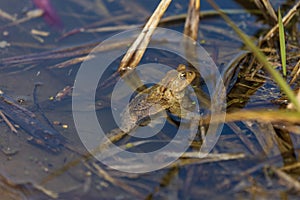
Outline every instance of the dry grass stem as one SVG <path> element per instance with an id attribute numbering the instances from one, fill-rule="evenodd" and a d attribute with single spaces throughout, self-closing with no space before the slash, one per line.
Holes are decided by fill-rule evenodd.
<path id="1" fill-rule="evenodd" d="M 209 154 L 204 157 L 199 157 L 202 156 L 201 153 L 197 152 L 193 152 L 191 153 L 185 153 L 184 159 L 180 159 L 168 166 L 168 168 L 176 167 L 180 166 L 184 166 L 196 164 L 200 164 L 216 162 L 231 160 L 241 159 L 245 158 L 245 154 L 241 153 L 235 154 Z M 179 156 L 175 154 L 177 153 L 167 153 L 169 157 L 170 156 Z"/>
<path id="2" fill-rule="evenodd" d="M 300 114 L 299 112 L 293 111 L 287 111 L 279 110 L 275 111 L 257 110 L 240 110 L 242 111 L 237 111 L 230 113 L 226 113 L 225 123 L 237 121 L 255 120 L 265 122 L 286 122 L 299 124 Z M 219 123 L 223 121 L 223 115 L 217 116 L 219 115 L 214 115 L 213 117 L 209 116 L 208 116 L 203 119 L 205 124 L 212 123 Z"/>
<path id="3" fill-rule="evenodd" d="M 103 19 L 99 21 L 86 25 L 82 27 L 78 27 L 70 30 L 62 34 L 57 40 L 58 41 L 59 41 L 73 35 L 84 32 L 88 32 L 88 30 L 91 30 L 92 33 L 93 29 L 98 29 L 94 27 L 101 26 L 101 28 L 107 28 L 102 26 L 105 24 L 120 22 L 123 20 L 127 20 L 130 19 L 131 15 L 127 14 L 122 14 L 124 15 L 113 16 L 106 19 Z"/>
<path id="4" fill-rule="evenodd" d="M 291 74 L 292 74 L 293 77 L 291 81 L 290 80 L 290 84 L 292 84 L 299 78 L 300 70 L 300 59 L 295 66 Z"/>
<path id="5" fill-rule="evenodd" d="M 199 18 L 200 12 L 199 14 L 200 8 L 200 0 L 190 0 L 189 5 L 188 12 L 185 24 L 184 30 L 184 34 L 190 37 L 194 40 L 197 41 L 198 33 Z"/>
<path id="6" fill-rule="evenodd" d="M 123 58 L 118 69 L 118 73 L 119 71 L 122 74 L 127 73 L 125 72 L 130 71 L 136 67 L 140 61 L 151 39 L 151 37 L 161 18 L 165 12 L 172 0 L 162 0 L 144 27 L 141 33 L 140 34 L 128 50 L 124 57 Z"/>
<path id="7" fill-rule="evenodd" d="M 55 65 L 53 66 L 47 67 L 50 69 L 57 68 L 61 69 L 59 68 L 63 68 L 73 65 L 89 60 L 94 58 L 96 56 L 92 55 L 88 55 L 88 56 L 79 57 L 73 58 L 69 60 L 63 62 Z"/>
<path id="8" fill-rule="evenodd" d="M 277 16 L 269 0 L 254 0 L 254 1 L 257 6 L 262 12 L 262 13 L 264 16 L 267 22 L 273 22 L 270 24 L 274 25 L 278 21 Z"/>
<path id="9" fill-rule="evenodd" d="M 95 28 L 91 28 L 85 29 L 84 33 L 85 32 L 89 33 L 98 32 L 105 32 L 120 31 L 125 30 L 134 29 L 139 27 L 139 25 L 121 25 L 117 26 L 111 26 L 105 27 Z"/>
<path id="10" fill-rule="evenodd" d="M 298 192 L 300 192 L 300 182 L 291 177 L 290 175 L 281 170 L 274 167 L 270 167 L 271 170 L 283 181 L 284 181 L 284 185 L 290 189 L 294 189 L 295 190 Z"/>
<path id="11" fill-rule="evenodd" d="M 281 167 L 280 169 L 285 171 L 289 171 L 300 168 L 300 162 L 296 162 L 296 163 L 289 165 Z"/>

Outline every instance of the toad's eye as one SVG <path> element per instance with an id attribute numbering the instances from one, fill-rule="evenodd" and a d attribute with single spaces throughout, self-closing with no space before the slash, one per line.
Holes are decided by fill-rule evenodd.
<path id="1" fill-rule="evenodd" d="M 186 78 L 186 73 L 184 72 L 185 73 L 180 73 L 179 76 L 181 80 L 185 80 Z"/>
<path id="2" fill-rule="evenodd" d="M 194 72 L 188 72 L 189 74 L 189 76 L 193 76 L 194 74 Z"/>

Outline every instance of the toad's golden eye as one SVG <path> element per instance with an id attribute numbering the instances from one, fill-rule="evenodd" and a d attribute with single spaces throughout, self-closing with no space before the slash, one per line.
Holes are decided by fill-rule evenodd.
<path id="1" fill-rule="evenodd" d="M 189 77 L 190 76 L 193 76 L 194 74 L 194 72 L 188 72 Z"/>
<path id="2" fill-rule="evenodd" d="M 182 73 L 180 73 L 179 76 L 181 80 L 185 80 L 186 78 L 186 73 L 184 72 Z"/>

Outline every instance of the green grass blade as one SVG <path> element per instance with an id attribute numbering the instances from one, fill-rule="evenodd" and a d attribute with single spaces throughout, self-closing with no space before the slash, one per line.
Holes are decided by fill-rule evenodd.
<path id="1" fill-rule="evenodd" d="M 282 90 L 287 96 L 289 100 L 293 103 L 298 112 L 300 112 L 300 104 L 294 94 L 290 87 L 282 77 L 270 64 L 265 56 L 260 50 L 251 40 L 246 34 L 242 32 L 226 14 L 224 14 L 214 2 L 213 0 L 207 0 L 211 5 L 220 15 L 234 30 L 239 36 L 243 41 L 247 47 L 248 47 L 258 60 L 261 64 L 263 64 L 265 68 L 270 74 L 271 75 Z"/>
<path id="2" fill-rule="evenodd" d="M 279 7 L 278 13 L 278 17 L 279 33 L 280 50 L 281 58 L 281 60 L 283 72 L 283 75 L 286 76 L 286 52 L 285 39 L 284 28 L 283 24 L 282 19 L 280 8 Z"/>

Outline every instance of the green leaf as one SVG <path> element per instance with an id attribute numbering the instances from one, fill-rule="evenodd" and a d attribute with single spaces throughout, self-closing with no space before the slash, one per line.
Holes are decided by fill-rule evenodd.
<path id="1" fill-rule="evenodd" d="M 279 33 L 280 50 L 281 58 L 281 60 L 283 72 L 283 75 L 286 76 L 286 52 L 285 39 L 284 28 L 283 24 L 282 19 L 280 8 L 278 10 L 278 17 Z"/>

